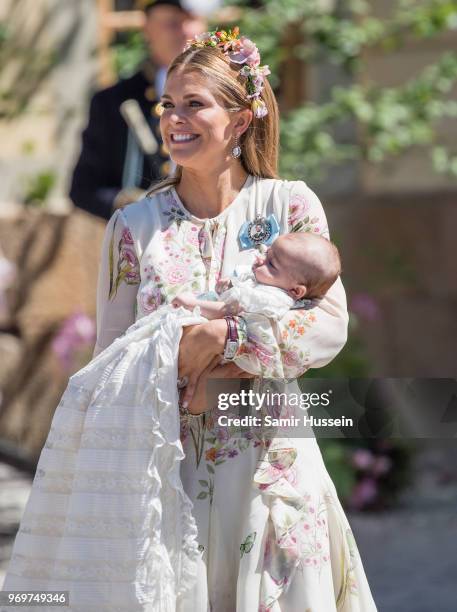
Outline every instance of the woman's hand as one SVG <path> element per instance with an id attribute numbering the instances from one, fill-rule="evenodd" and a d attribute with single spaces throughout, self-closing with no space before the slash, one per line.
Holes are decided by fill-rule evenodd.
<path id="1" fill-rule="evenodd" d="M 209 379 L 221 378 L 254 378 L 255 375 L 245 371 L 232 362 L 220 365 L 221 356 L 217 355 L 210 363 L 201 374 L 196 382 L 192 397 L 188 402 L 188 410 L 193 414 L 200 414 L 208 409 L 206 392 Z M 184 388 L 180 394 L 183 399 L 185 390 Z M 185 401 L 181 398 L 180 402 Z"/>
<path id="2" fill-rule="evenodd" d="M 178 378 L 187 378 L 187 385 L 182 393 L 181 402 L 190 404 L 191 399 L 196 387 L 199 377 L 210 364 L 215 357 L 221 358 L 224 350 L 227 334 L 227 325 L 225 319 L 216 319 L 205 323 L 184 327 L 179 349 L 178 366 Z"/>
<path id="3" fill-rule="evenodd" d="M 186 400 L 188 403 L 187 407 L 189 412 L 192 414 L 200 414 L 208 409 L 207 400 L 207 386 L 208 380 L 211 376 L 213 370 L 218 367 L 222 357 L 218 355 L 212 359 L 212 360 L 207 367 L 200 375 L 196 383 L 191 400 Z M 185 387 L 180 393 L 180 403 L 184 403 L 182 399 L 186 391 Z"/>
<path id="4" fill-rule="evenodd" d="M 243 370 L 233 363 L 219 365 L 225 346 L 227 334 L 227 325 L 225 319 L 217 319 L 206 323 L 184 327 L 180 345 L 178 364 L 178 377 L 187 379 L 186 386 L 181 393 L 180 400 L 184 407 L 185 403 L 190 409 L 192 399 L 202 374 L 212 363 L 212 367 L 205 374 L 206 378 L 251 378 L 255 376 Z M 200 387 L 207 383 L 200 380 Z M 216 358 L 220 359 L 217 363 L 212 361 Z M 197 405 L 193 401 L 193 406 Z"/>

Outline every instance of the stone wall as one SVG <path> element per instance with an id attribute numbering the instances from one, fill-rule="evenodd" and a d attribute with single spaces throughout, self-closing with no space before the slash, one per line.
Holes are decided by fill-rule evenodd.
<path id="1" fill-rule="evenodd" d="M 8 312 L 0 322 L 0 351 L 2 355 L 0 370 L 0 386 L 2 394 L 0 409 L 0 437 L 16 443 L 24 451 L 34 456 L 38 454 L 46 437 L 54 410 L 67 383 L 67 374 L 61 367 L 51 348 L 51 342 L 63 321 L 78 310 L 95 318 L 95 293 L 100 247 L 105 224 L 83 212 L 76 211 L 70 215 L 60 215 L 26 208 L 8 218 L 2 217 L 0 225 L 0 243 L 6 256 L 18 266 L 18 280 L 8 292 Z"/>

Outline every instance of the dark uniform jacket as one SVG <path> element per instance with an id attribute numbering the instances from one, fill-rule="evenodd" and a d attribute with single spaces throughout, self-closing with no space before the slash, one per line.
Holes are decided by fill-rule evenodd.
<path id="1" fill-rule="evenodd" d="M 91 100 L 88 124 L 82 135 L 82 150 L 73 175 L 70 192 L 70 196 L 75 205 L 95 215 L 109 219 L 113 211 L 113 203 L 116 196 L 122 189 L 136 187 L 147 190 L 152 182 L 168 175 L 170 168 L 168 153 L 161 140 L 159 126 L 159 117 L 155 109 L 158 99 L 154 86 L 155 69 L 148 63 L 148 71 L 145 67 L 131 77 L 95 94 Z M 122 115 L 120 109 L 121 103 L 132 98 L 137 101 L 150 128 L 159 146 L 155 154 L 144 154 L 138 140 Z"/>

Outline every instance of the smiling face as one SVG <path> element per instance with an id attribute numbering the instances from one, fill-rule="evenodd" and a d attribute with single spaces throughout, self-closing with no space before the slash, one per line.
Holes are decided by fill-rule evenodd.
<path id="1" fill-rule="evenodd" d="M 234 162 L 229 153 L 233 147 L 235 135 L 240 135 L 249 124 L 252 115 L 250 110 L 244 109 L 238 112 L 229 112 L 210 90 L 207 78 L 195 70 L 177 69 L 169 74 L 161 100 L 164 110 L 160 119 L 160 127 L 163 140 L 170 153 L 171 159 L 180 166 L 197 170 L 209 170 Z"/>

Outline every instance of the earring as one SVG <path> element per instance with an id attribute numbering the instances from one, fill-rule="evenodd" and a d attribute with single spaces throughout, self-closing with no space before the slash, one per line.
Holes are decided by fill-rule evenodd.
<path id="1" fill-rule="evenodd" d="M 233 158 L 238 158 L 240 157 L 242 152 L 238 142 L 238 137 L 236 134 L 235 139 L 235 144 L 233 148 L 232 149 L 231 154 Z"/>

